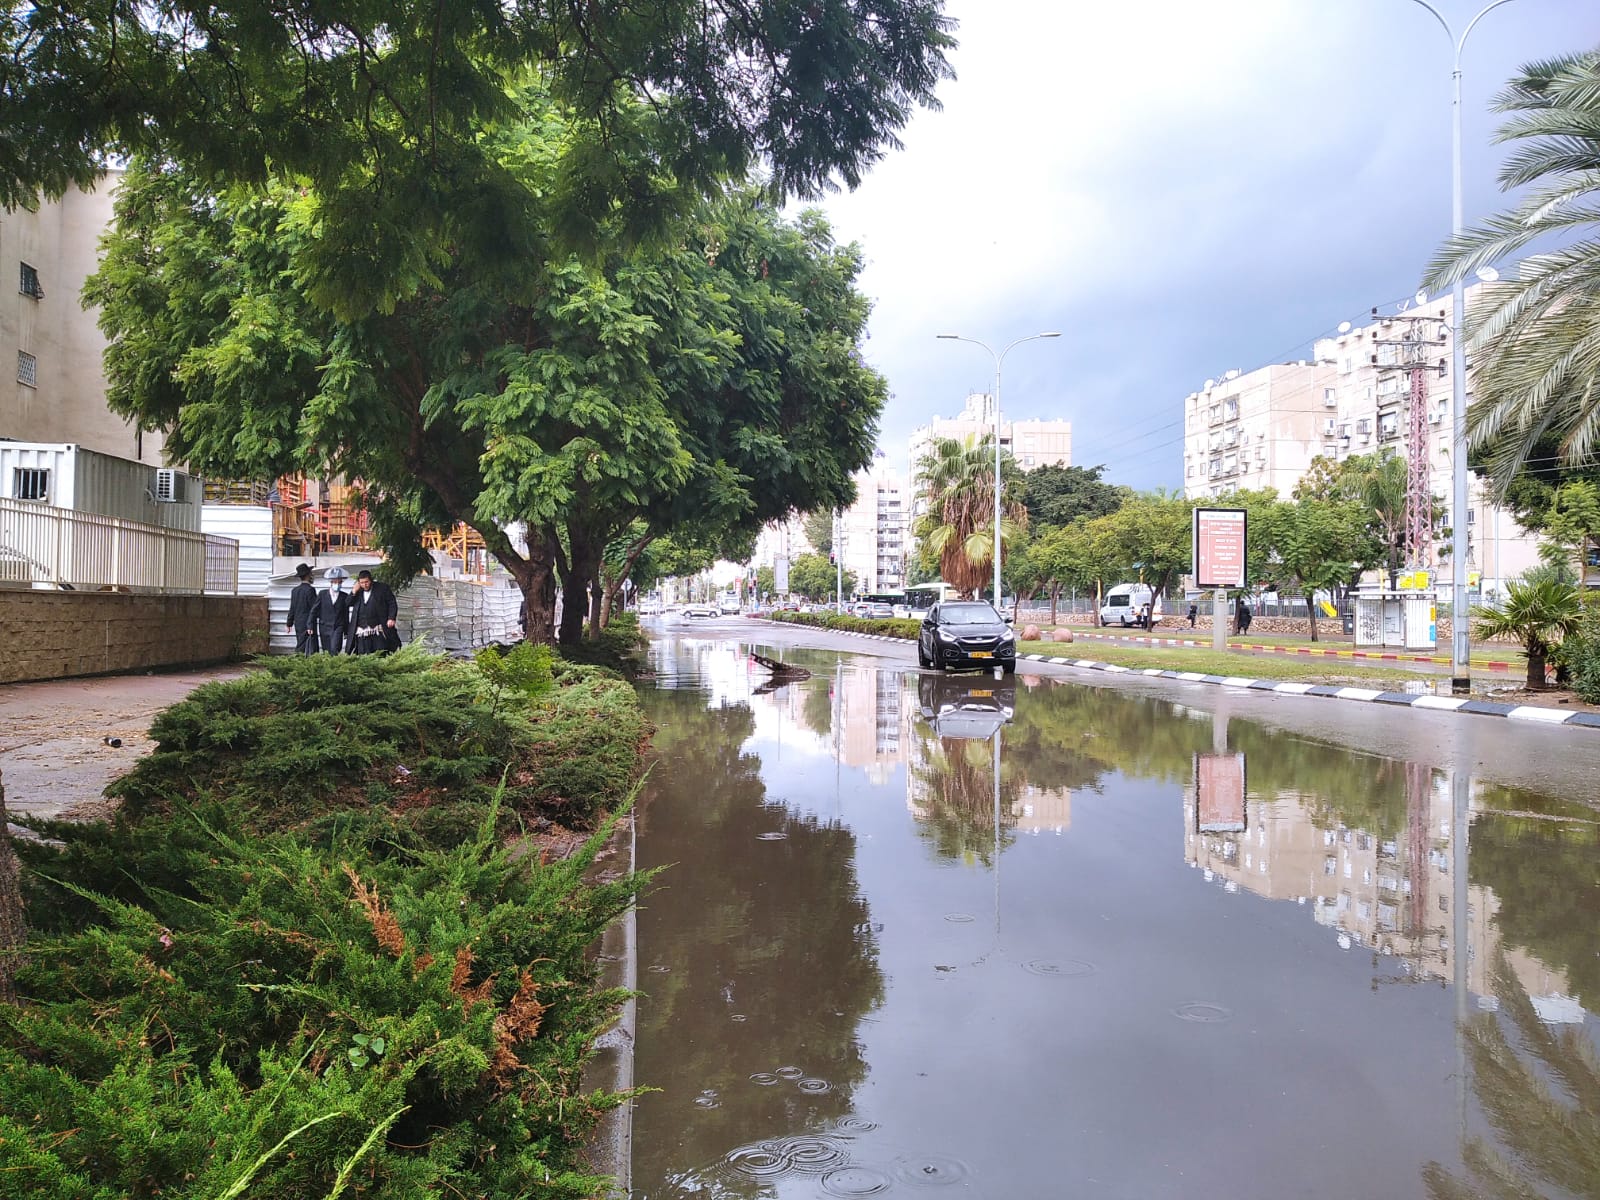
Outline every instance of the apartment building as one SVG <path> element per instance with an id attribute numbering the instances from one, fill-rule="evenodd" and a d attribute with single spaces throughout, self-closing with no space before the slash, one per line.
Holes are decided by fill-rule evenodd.
<path id="1" fill-rule="evenodd" d="M 838 545 L 844 569 L 855 576 L 857 592 L 863 594 L 902 590 L 904 586 L 911 495 L 904 479 L 880 450 L 871 467 L 855 475 L 857 498 L 854 504 L 840 514 Z"/>
<path id="2" fill-rule="evenodd" d="M 1011 452 L 1024 471 L 1047 465 L 1071 466 L 1072 429 L 1070 421 L 1027 418 L 1008 421 L 1002 420 L 1000 434 L 1002 449 Z M 985 393 L 968 394 L 962 412 L 953 418 L 935 416 L 929 425 L 917 428 L 911 436 L 909 446 L 909 474 L 914 479 L 917 463 L 930 443 L 939 439 L 983 438 L 992 434 L 994 427 L 993 397 Z"/>
<path id="3" fill-rule="evenodd" d="M 0 285 L 0 368 L 8 374 L 0 384 L 0 437 L 16 441 L 69 444 L 99 453 L 154 464 L 161 464 L 161 435 L 142 431 L 107 410 L 103 358 L 106 342 L 97 325 L 98 310 L 85 310 L 79 301 L 84 281 L 97 268 L 99 240 L 113 218 L 113 195 L 121 173 L 113 171 L 91 192 L 72 187 L 58 200 L 41 200 L 35 210 L 0 210 L 0 282 L 8 276 L 18 281 L 16 290 Z"/>
<path id="4" fill-rule="evenodd" d="M 1337 334 L 1314 341 L 1312 360 L 1266 366 L 1247 373 L 1232 371 L 1185 398 L 1184 495 L 1198 500 L 1240 489 L 1273 488 L 1288 497 L 1317 456 L 1335 461 L 1376 452 L 1408 455 L 1413 369 L 1418 367 L 1431 490 L 1442 512 L 1441 527 L 1451 527 L 1454 394 L 1448 368 L 1451 352 L 1448 300 L 1438 300 L 1354 326 L 1347 322 Z M 1492 503 L 1480 479 L 1471 476 L 1467 518 L 1469 575 L 1478 576 L 1485 594 L 1500 594 L 1505 583 L 1538 564 L 1537 539 L 1517 524 L 1511 514 Z M 1423 564 L 1449 585 L 1448 542 L 1440 541 Z"/>

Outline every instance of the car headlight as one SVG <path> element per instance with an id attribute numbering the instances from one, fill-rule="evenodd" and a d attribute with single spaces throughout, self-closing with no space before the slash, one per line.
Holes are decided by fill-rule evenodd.
<path id="1" fill-rule="evenodd" d="M 1001 641 L 1014 641 L 1016 636 L 1014 630 L 1007 628 L 1001 635 Z"/>
<path id="2" fill-rule="evenodd" d="M 941 640 L 949 641 L 953 641 L 957 640 L 957 635 L 953 632 L 944 628 L 940 628 L 935 631 Z"/>

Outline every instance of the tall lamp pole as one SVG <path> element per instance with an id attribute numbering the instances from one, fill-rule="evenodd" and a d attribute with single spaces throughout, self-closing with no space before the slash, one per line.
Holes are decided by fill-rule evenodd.
<path id="1" fill-rule="evenodd" d="M 1451 457 L 1453 490 L 1451 507 L 1452 527 L 1452 693 L 1464 694 L 1470 691 L 1469 608 L 1467 601 L 1468 513 L 1469 506 L 1466 421 L 1467 389 L 1464 336 L 1464 280 L 1458 277 L 1452 285 L 1452 365 L 1453 409 Z M 1429 0 L 1412 0 L 1432 14 L 1453 46 L 1452 89 L 1452 236 L 1459 237 L 1463 228 L 1462 147 L 1462 53 L 1468 36 L 1484 15 L 1512 0 L 1494 0 L 1473 16 L 1458 39 L 1448 21 Z"/>
<path id="2" fill-rule="evenodd" d="M 993 599 L 997 611 L 1001 603 L 1001 562 L 1002 540 L 1001 536 L 1002 502 L 1000 395 L 1002 365 L 1007 354 L 1018 345 L 1028 341 L 1061 336 L 1057 330 L 1025 336 L 1010 343 L 998 354 L 985 342 L 955 334 L 936 334 L 939 339 L 965 342 L 979 346 L 991 355 L 994 362 L 995 374 L 993 401 L 994 475 L 993 583 Z"/>

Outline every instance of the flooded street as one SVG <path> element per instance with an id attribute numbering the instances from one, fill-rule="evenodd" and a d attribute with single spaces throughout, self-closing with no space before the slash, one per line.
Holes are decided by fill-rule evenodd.
<path id="1" fill-rule="evenodd" d="M 1455 812 L 1445 754 L 1467 716 L 1421 716 L 1414 762 L 1339 745 L 1230 710 L 1220 689 L 1174 684 L 1168 694 L 1085 685 L 1065 676 L 938 676 L 883 657 L 755 643 L 732 634 L 655 641 L 656 688 L 644 692 L 660 752 L 638 822 L 639 866 L 667 866 L 639 911 L 636 1083 L 659 1089 L 636 1104 L 632 1182 L 636 1199 L 950 1194 L 992 1198 L 1600 1196 L 1600 814 L 1572 787 L 1558 794 L 1475 778 L 1469 814 Z M 1573 730 L 1561 779 L 1595 780 L 1600 738 Z M 751 648 L 809 668 L 812 677 L 771 690 Z"/>

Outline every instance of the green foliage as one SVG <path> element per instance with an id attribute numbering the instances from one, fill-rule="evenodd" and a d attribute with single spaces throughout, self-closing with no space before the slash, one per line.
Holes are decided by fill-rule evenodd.
<path id="1" fill-rule="evenodd" d="M 1592 467 L 1600 455 L 1600 247 L 1594 237 L 1600 222 L 1600 150 L 1593 135 L 1600 112 L 1600 51 L 1591 50 L 1525 66 L 1496 99 L 1496 109 L 1509 115 L 1496 140 L 1517 145 L 1500 171 L 1502 188 L 1519 192 L 1513 207 L 1450 239 L 1430 263 L 1425 282 L 1431 288 L 1446 286 L 1483 267 L 1507 259 L 1532 245 L 1542 249 L 1524 258 L 1515 273 L 1481 287 L 1467 318 L 1467 350 L 1473 359 L 1473 402 L 1467 411 L 1468 436 L 1474 446 L 1488 452 L 1490 473 L 1499 488 L 1506 489 L 1540 448 L 1554 443 L 1556 459 L 1565 467 Z"/>
<path id="2" fill-rule="evenodd" d="M 1315 592 L 1352 583 L 1366 536 L 1364 515 L 1356 502 L 1307 498 L 1273 507 L 1264 527 L 1251 532 L 1272 547 L 1273 567 L 1304 596 L 1310 616 L 1312 641 L 1317 640 Z"/>
<path id="3" fill-rule="evenodd" d="M 1091 467 L 1046 465 L 1027 472 L 1023 475 L 1023 498 L 1031 526 L 1064 526 L 1076 521 L 1107 515 L 1116 511 L 1130 495 L 1129 489 L 1103 482 L 1104 466 Z"/>
<path id="4" fill-rule="evenodd" d="M 501 254 L 509 274 L 554 230 L 570 243 L 593 244 L 599 226 L 616 220 L 639 242 L 694 196 L 765 163 L 776 196 L 819 194 L 835 176 L 853 187 L 947 74 L 952 25 L 934 0 L 900 0 L 863 11 L 840 0 L 821 0 L 798 13 L 781 4 L 677 1 L 594 9 L 516 0 L 494 5 L 325 0 L 312 8 L 280 0 L 150 5 L 55 3 L 8 4 L 0 32 L 8 99 L 0 132 L 0 200 L 8 209 L 98 178 L 106 161 L 140 152 L 192 164 L 198 177 L 253 184 L 274 175 L 303 182 L 329 199 L 327 252 L 314 263 L 316 285 L 341 309 L 387 311 L 404 298 L 460 243 L 484 257 Z M 551 149 L 551 191 L 560 204 L 555 220 L 541 219 L 484 134 L 543 115 L 505 87 L 505 80 L 542 78 L 571 117 L 574 132 Z"/>
<path id="5" fill-rule="evenodd" d="M 1565 637 L 1578 631 L 1584 613 L 1578 591 L 1573 585 L 1541 580 L 1533 583 L 1514 581 L 1509 584 L 1506 598 L 1501 604 L 1473 609 L 1473 634 L 1478 639 L 1514 638 L 1521 644 L 1527 656 L 1527 684 L 1531 689 L 1545 686 L 1544 669 L 1551 652 Z"/>
<path id="6" fill-rule="evenodd" d="M 545 815 L 580 824 L 616 804 L 633 783 L 627 763 L 647 732 L 629 686 L 617 679 L 561 677 L 561 685 L 514 709 L 495 702 L 500 690 L 473 666 L 435 656 L 414 645 L 390 656 L 273 657 L 244 677 L 207 684 L 159 715 L 150 729 L 157 747 L 109 789 L 131 821 L 217 796 L 246 813 L 253 826 L 265 829 L 296 827 L 346 813 L 395 825 L 396 835 L 428 842 L 458 827 L 451 812 L 463 806 L 473 822 L 509 764 L 508 808 L 526 820 Z M 565 731 L 575 717 L 599 709 L 608 712 L 586 747 L 574 747 Z M 586 793 L 565 782 L 577 768 L 565 761 L 575 754 L 585 760 Z M 529 681 L 537 674 L 538 654 L 529 648 Z M 549 769 L 562 781 L 556 788 L 538 777 Z"/>
<path id="7" fill-rule="evenodd" d="M 564 662 L 599 668 L 623 678 L 635 678 L 645 671 L 648 639 L 641 630 L 637 614 L 630 612 L 615 612 L 606 626 L 595 636 L 586 636 L 574 643 L 561 642 L 557 648 Z"/>
<path id="8" fill-rule="evenodd" d="M 833 549 L 834 512 L 830 509 L 820 509 L 806 514 L 803 524 L 804 533 L 817 554 L 826 557 Z"/>
<path id="9" fill-rule="evenodd" d="M 871 619 L 831 613 L 803 613 L 781 611 L 771 614 L 772 620 L 818 628 L 885 635 L 913 640 L 917 638 L 920 628 L 920 621 L 904 618 L 882 619 Z"/>
<path id="10" fill-rule="evenodd" d="M 942 578 L 968 597 L 979 593 L 987 583 L 991 588 L 994 575 L 996 500 L 994 436 L 939 439 L 930 444 L 916 466 L 916 490 L 924 508 L 912 531 L 920 547 L 938 562 Z M 1019 543 L 1028 526 L 1023 474 L 1012 456 L 1002 451 L 1000 462 L 1000 551 L 1003 564 L 1009 549 Z"/>
<path id="11" fill-rule="evenodd" d="M 1563 564 L 1570 570 L 1583 562 L 1587 550 L 1591 545 L 1600 544 L 1600 483 L 1582 479 L 1573 479 L 1564 483 L 1554 491 L 1542 525 L 1545 539 L 1540 546 L 1541 559 L 1550 564 Z"/>
<path id="12" fill-rule="evenodd" d="M 1566 677 L 1579 699 L 1591 704 L 1600 704 L 1600 597 L 1587 592 L 1582 614 L 1576 627 L 1565 636 L 1552 655 L 1562 674 Z"/>
<path id="13" fill-rule="evenodd" d="M 71 913 L 35 903 L 36 934 L 17 979 L 20 1003 L 0 1008 L 0 1075 L 7 1100 L 0 1118 L 0 1169 L 12 1193 L 44 1198 L 263 1195 L 321 1200 L 357 1182 L 365 1194 L 420 1198 L 452 1191 L 578 1199 L 599 1187 L 583 1164 L 583 1140 L 597 1116 L 626 1097 L 581 1091 L 581 1063 L 620 996 L 599 989 L 585 951 L 601 929 L 630 903 L 638 877 L 588 887 L 583 875 L 611 828 L 606 824 L 573 859 L 545 866 L 501 847 L 493 801 L 458 845 L 381 858 L 350 836 L 319 845 L 249 829 L 244 810 L 217 806 L 204 818 L 187 808 L 133 825 L 66 827 L 60 844 L 28 847 L 29 872 L 84 902 Z M 122 851 L 123 900 L 95 891 L 109 877 L 75 843 L 109 840 Z"/>
<path id="14" fill-rule="evenodd" d="M 515 645 L 505 656 L 494 646 L 485 647 L 474 653 L 474 661 L 479 673 L 491 687 L 515 694 L 530 702 L 548 693 L 554 685 L 552 666 L 553 657 L 550 647 L 524 641 Z"/>
<path id="15" fill-rule="evenodd" d="M 805 554 L 797 557 L 790 565 L 790 593 L 813 600 L 830 601 L 834 598 L 838 580 L 837 567 L 821 554 Z M 843 571 L 843 594 L 847 597 L 853 594 L 855 586 L 855 575 L 849 571 Z"/>

